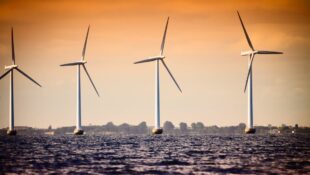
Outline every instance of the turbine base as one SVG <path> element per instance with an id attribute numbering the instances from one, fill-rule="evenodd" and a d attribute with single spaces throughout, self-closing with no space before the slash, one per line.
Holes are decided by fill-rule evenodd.
<path id="1" fill-rule="evenodd" d="M 154 128 L 152 131 L 153 136 L 154 135 L 161 134 L 163 133 L 163 129 L 161 128 Z"/>
<path id="2" fill-rule="evenodd" d="M 246 134 L 255 134 L 256 130 L 255 128 L 246 128 L 245 131 Z"/>
<path id="3" fill-rule="evenodd" d="M 16 130 L 8 130 L 7 133 L 7 135 L 14 136 L 18 133 L 17 132 Z"/>
<path id="4" fill-rule="evenodd" d="M 83 135 L 84 133 L 84 131 L 80 129 L 75 129 L 74 131 L 74 135 Z"/>

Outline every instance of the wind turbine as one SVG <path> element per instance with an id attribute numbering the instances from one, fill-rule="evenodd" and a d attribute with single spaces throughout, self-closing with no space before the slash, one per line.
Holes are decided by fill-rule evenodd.
<path id="1" fill-rule="evenodd" d="M 238 11 L 237 12 L 239 18 L 248 44 L 251 49 L 252 50 L 247 51 L 243 51 L 241 52 L 241 56 L 249 56 L 248 63 L 248 71 L 245 84 L 244 91 L 245 93 L 248 85 L 249 83 L 248 98 L 248 123 L 247 127 L 245 131 L 247 134 L 251 134 L 255 133 L 255 129 L 253 126 L 253 89 L 252 78 L 253 70 L 252 66 L 254 58 L 256 54 L 283 54 L 282 52 L 272 51 L 259 50 L 255 50 L 252 44 L 248 34 L 246 30 L 240 15 Z"/>
<path id="2" fill-rule="evenodd" d="M 99 98 L 99 94 L 88 72 L 85 65 L 87 63 L 85 60 L 85 55 L 87 42 L 90 26 L 88 26 L 88 28 L 84 45 L 82 53 L 82 56 L 80 60 L 75 62 L 68 63 L 60 65 L 61 66 L 77 66 L 77 105 L 76 128 L 74 131 L 74 134 L 77 135 L 81 135 L 85 132 L 82 130 L 81 121 L 81 87 L 80 72 L 81 66 L 85 71 L 85 72 L 89 79 L 94 89 L 98 96 Z"/>
<path id="3" fill-rule="evenodd" d="M 168 24 L 169 22 L 169 16 L 166 23 L 166 24 L 164 33 L 162 41 L 160 50 L 160 54 L 158 56 L 150 57 L 146 59 L 139 61 L 135 62 L 134 64 L 156 61 L 155 68 L 155 127 L 152 132 L 154 134 L 162 134 L 163 130 L 164 129 L 160 128 L 160 90 L 159 71 L 159 67 L 160 61 L 166 69 L 169 74 L 180 92 L 182 92 L 181 88 L 180 87 L 172 74 L 166 64 L 164 60 L 165 56 L 163 55 L 165 42 Z"/>
<path id="4" fill-rule="evenodd" d="M 14 44 L 14 40 L 13 27 L 11 29 L 11 37 L 12 61 L 12 65 L 8 66 L 5 66 L 5 70 L 7 70 L 4 74 L 0 76 L 0 80 L 7 75 L 10 74 L 10 117 L 9 122 L 10 120 L 9 128 L 7 132 L 8 135 L 16 135 L 17 133 L 15 129 L 14 128 L 14 87 L 13 76 L 14 70 L 15 70 L 20 73 L 34 83 L 41 87 L 41 85 L 28 75 L 25 72 L 18 68 L 18 65 L 16 65 L 15 56 Z"/>

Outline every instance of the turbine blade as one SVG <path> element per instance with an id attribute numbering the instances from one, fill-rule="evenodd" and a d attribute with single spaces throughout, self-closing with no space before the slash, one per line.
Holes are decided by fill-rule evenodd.
<path id="1" fill-rule="evenodd" d="M 11 73 L 9 72 L 13 70 L 11 69 L 7 71 L 2 75 L 0 76 L 0 80 L 4 77 L 9 73 Z"/>
<path id="2" fill-rule="evenodd" d="M 86 49 L 88 37 L 90 26 L 89 24 L 88 28 L 85 40 L 82 54 L 82 60 L 84 60 Z"/>
<path id="3" fill-rule="evenodd" d="M 14 44 L 14 40 L 13 27 L 11 29 L 11 40 L 12 54 L 12 62 L 14 66 L 15 64 L 15 53 Z"/>
<path id="4" fill-rule="evenodd" d="M 251 60 L 249 68 L 247 75 L 246 81 L 244 89 L 244 94 L 246 91 L 249 77 L 252 72 L 252 64 L 254 59 L 254 55 L 252 55 L 254 54 L 250 55 L 250 62 Z"/>
<path id="5" fill-rule="evenodd" d="M 82 65 L 91 83 L 98 96 L 99 98 L 100 96 L 91 78 L 87 70 L 85 65 L 84 64 Z"/>
<path id="6" fill-rule="evenodd" d="M 139 61 L 133 63 L 136 64 L 148 62 L 154 61 L 160 59 L 156 57 L 154 58 L 150 58 Z"/>
<path id="7" fill-rule="evenodd" d="M 28 75 L 20 69 L 18 68 L 15 69 L 18 71 L 23 75 L 34 83 L 38 85 L 39 87 L 43 87 L 41 85 Z"/>
<path id="8" fill-rule="evenodd" d="M 167 30 L 169 21 L 169 16 L 166 23 L 166 24 L 164 33 L 161 45 L 160 55 L 163 56 L 164 48 L 166 37 Z"/>
<path id="9" fill-rule="evenodd" d="M 283 54 L 283 52 L 273 51 L 258 51 L 258 54 Z"/>
<path id="10" fill-rule="evenodd" d="M 242 20 L 240 15 L 238 11 L 237 11 L 241 24 L 245 35 L 248 43 L 251 49 L 254 51 L 254 48 L 249 37 L 245 27 Z"/>
<path id="11" fill-rule="evenodd" d="M 174 77 L 170 71 L 168 67 L 165 63 L 163 59 L 161 59 L 161 61 L 168 72 L 174 82 L 181 93 L 182 93 L 182 91 L 180 87 Z"/>
<path id="12" fill-rule="evenodd" d="M 62 64 L 59 66 L 73 66 L 81 64 L 82 63 L 76 62 L 71 62 L 73 63 L 68 63 Z"/>

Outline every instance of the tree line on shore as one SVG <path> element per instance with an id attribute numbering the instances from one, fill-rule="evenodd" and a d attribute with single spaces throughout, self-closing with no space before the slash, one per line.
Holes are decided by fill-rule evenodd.
<path id="1" fill-rule="evenodd" d="M 175 135 L 198 135 L 205 134 L 243 134 L 246 127 L 245 123 L 241 123 L 235 126 L 230 126 L 220 127 L 215 125 L 211 126 L 206 126 L 201 122 L 194 122 L 189 125 L 186 123 L 182 122 L 176 127 L 171 121 L 166 121 L 163 125 L 164 134 Z M 151 134 L 152 126 L 147 126 L 147 122 L 142 122 L 137 125 L 131 125 L 124 123 L 120 125 L 116 125 L 109 121 L 106 125 L 95 125 L 83 126 L 84 131 L 89 135 L 113 135 L 117 134 L 122 135 L 140 135 Z M 279 127 L 271 126 L 272 125 L 264 126 L 256 126 L 256 133 L 259 134 L 299 133 L 310 133 L 310 127 L 298 127 L 298 125 L 292 126 L 288 126 L 283 124 Z M 54 129 L 50 126 L 46 129 L 38 129 L 27 127 L 16 127 L 17 130 L 24 130 L 18 134 L 26 134 L 24 135 L 33 134 L 50 134 L 57 135 L 72 134 L 72 132 L 75 128 L 75 126 L 66 127 L 62 127 Z M 0 133 L 5 133 L 7 129 L 1 129 Z"/>

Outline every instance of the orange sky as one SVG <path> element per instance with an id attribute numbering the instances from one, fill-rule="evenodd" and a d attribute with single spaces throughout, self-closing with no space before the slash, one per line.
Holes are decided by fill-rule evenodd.
<path id="1" fill-rule="evenodd" d="M 88 23 L 91 27 L 86 55 L 88 69 L 101 95 L 98 99 L 84 73 L 82 77 L 82 100 L 83 124 L 103 124 L 109 121 L 119 124 L 125 122 L 134 124 L 144 121 L 153 126 L 154 112 L 154 64 L 133 65 L 134 61 L 158 54 L 166 18 L 170 15 L 170 21 L 165 49 L 166 61 L 182 88 L 184 94 L 180 94 L 167 73 L 161 69 L 161 111 L 162 121 L 170 120 L 177 125 L 180 121 L 191 122 L 201 121 L 208 125 L 234 125 L 247 120 L 247 95 L 242 93 L 247 69 L 247 58 L 240 56 L 240 50 L 249 50 L 235 10 L 239 10 L 255 48 L 265 50 L 283 51 L 285 55 L 257 56 L 254 65 L 254 125 L 279 125 L 283 123 L 310 126 L 310 90 L 309 54 L 310 46 L 310 3 L 306 1 L 283 0 L 275 1 L 216 1 L 156 0 L 152 1 L 128 0 L 105 1 L 85 0 L 60 0 L 50 1 L 28 0 L 11 1 L 1 0 L 0 5 L 0 73 L 4 72 L 4 65 L 10 65 L 10 27 L 14 25 L 15 37 L 16 60 L 19 66 L 42 84 L 44 88 L 39 88 L 20 75 L 15 75 L 15 105 L 16 125 L 24 125 L 38 127 L 74 125 L 76 108 L 76 72 L 74 68 L 60 68 L 59 64 L 76 60 L 80 58 Z M 0 127 L 8 127 L 9 103 L 9 79 L 5 78 L 0 81 Z"/>

